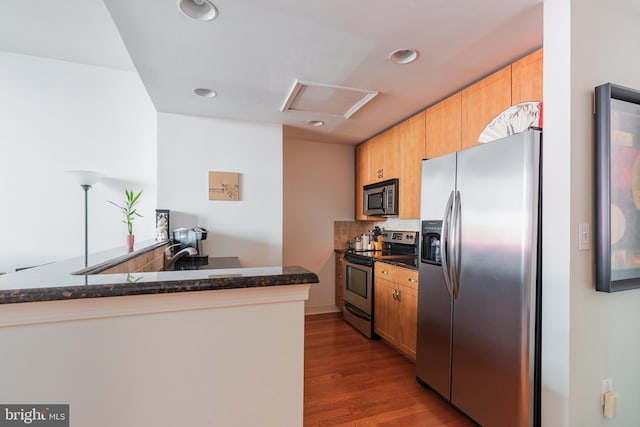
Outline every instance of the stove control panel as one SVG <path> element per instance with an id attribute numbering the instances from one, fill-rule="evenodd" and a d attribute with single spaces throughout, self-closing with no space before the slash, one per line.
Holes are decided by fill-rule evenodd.
<path id="1" fill-rule="evenodd" d="M 382 233 L 384 243 L 396 243 L 408 245 L 416 245 L 417 241 L 417 232 L 411 231 L 398 231 L 384 230 Z"/>

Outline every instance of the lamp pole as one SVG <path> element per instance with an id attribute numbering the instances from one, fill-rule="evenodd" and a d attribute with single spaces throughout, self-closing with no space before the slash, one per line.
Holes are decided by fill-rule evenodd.
<path id="1" fill-rule="evenodd" d="M 84 233 L 84 254 L 85 268 L 88 268 L 88 191 L 103 175 L 97 172 L 82 170 L 74 170 L 66 172 L 73 176 L 84 192 L 84 218 L 85 222 Z"/>

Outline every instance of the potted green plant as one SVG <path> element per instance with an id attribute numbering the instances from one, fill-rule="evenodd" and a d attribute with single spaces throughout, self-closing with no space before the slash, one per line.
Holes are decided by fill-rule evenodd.
<path id="1" fill-rule="evenodd" d="M 135 206 L 138 202 L 143 191 L 142 190 L 134 195 L 133 191 L 125 189 L 126 201 L 124 205 L 120 205 L 112 201 L 108 202 L 119 208 L 124 216 L 123 223 L 127 224 L 128 231 L 127 240 L 127 251 L 132 253 L 134 244 L 135 237 L 133 233 L 133 225 L 132 223 L 135 217 L 144 217 L 139 213 L 138 213 Z"/>

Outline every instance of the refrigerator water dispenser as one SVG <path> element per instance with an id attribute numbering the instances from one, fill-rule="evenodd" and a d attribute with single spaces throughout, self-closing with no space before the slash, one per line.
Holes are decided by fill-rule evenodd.
<path id="1" fill-rule="evenodd" d="M 442 221 L 437 221 L 422 221 L 422 229 L 421 233 L 422 237 L 421 248 L 421 262 L 437 265 L 441 265 L 441 244 L 440 235 L 442 227 Z"/>

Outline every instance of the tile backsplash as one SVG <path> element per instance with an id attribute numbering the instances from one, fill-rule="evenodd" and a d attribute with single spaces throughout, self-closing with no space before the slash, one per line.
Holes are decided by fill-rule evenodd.
<path id="1" fill-rule="evenodd" d="M 404 220 L 393 218 L 389 218 L 385 221 L 334 221 L 334 249 L 346 249 L 347 241 L 372 229 L 373 227 L 378 226 L 382 229 L 386 229 L 408 231 L 419 231 L 419 220 Z"/>

